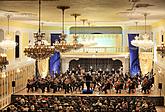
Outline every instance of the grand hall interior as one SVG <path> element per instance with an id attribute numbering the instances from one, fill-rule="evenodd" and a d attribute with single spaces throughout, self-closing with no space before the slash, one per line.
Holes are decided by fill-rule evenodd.
<path id="1" fill-rule="evenodd" d="M 0 0 L 0 111 L 5 112 L 165 112 L 165 82 L 165 12 L 165 0 Z"/>

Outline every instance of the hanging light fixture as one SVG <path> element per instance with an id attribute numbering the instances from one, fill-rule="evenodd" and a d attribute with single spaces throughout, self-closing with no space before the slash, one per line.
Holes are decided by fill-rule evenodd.
<path id="1" fill-rule="evenodd" d="M 54 46 L 50 46 L 49 44 L 46 44 L 44 38 L 45 40 L 45 33 L 42 33 L 40 29 L 41 23 L 40 24 L 41 20 L 41 0 L 39 0 L 39 30 L 36 34 L 35 32 L 34 35 L 35 40 L 34 44 L 29 43 L 28 47 L 25 48 L 24 52 L 27 57 L 30 57 L 34 59 L 39 60 L 45 59 L 49 57 L 53 54 L 54 54 L 55 50 Z"/>
<path id="2" fill-rule="evenodd" d="M 18 44 L 17 43 L 9 39 L 11 39 L 9 28 L 10 19 L 10 15 L 7 15 L 8 25 L 7 35 L 6 35 L 5 39 L 0 42 L 0 46 L 4 51 L 3 52 L 5 53 L 1 53 L 0 56 L 0 69 L 1 73 L 5 68 L 6 70 L 6 66 L 10 63 L 9 62 L 7 59 L 6 50 L 16 48 L 14 47 Z"/>
<path id="3" fill-rule="evenodd" d="M 14 41 L 10 40 L 11 38 L 9 27 L 10 25 L 10 16 L 12 16 L 8 14 L 7 17 L 8 23 L 8 27 L 7 34 L 5 38 L 5 39 L 0 42 L 0 47 L 3 49 L 8 50 L 6 49 L 11 49 L 16 48 L 14 47 L 18 44 Z"/>
<path id="4" fill-rule="evenodd" d="M 73 29 L 75 29 L 73 37 L 73 48 L 75 49 L 79 49 L 84 46 L 82 45 L 84 44 L 78 43 L 78 42 L 77 38 L 78 40 L 78 36 L 76 31 L 77 23 L 76 25 L 77 20 L 76 22 L 78 16 L 80 16 L 80 14 L 78 14 L 74 13 L 76 14 L 71 14 L 71 16 L 74 16 L 75 20 L 75 28 Z"/>
<path id="5" fill-rule="evenodd" d="M 135 37 L 134 36 L 135 40 L 131 41 L 132 46 L 134 43 L 134 46 L 139 44 L 139 39 L 140 37 L 138 35 L 137 33 Z M 137 32 L 138 22 L 135 22 L 136 26 L 136 34 Z"/>
<path id="6" fill-rule="evenodd" d="M 158 55 L 159 53 L 162 57 L 162 59 L 165 55 L 165 51 L 164 38 L 163 34 L 162 33 L 161 42 L 162 40 L 161 45 L 159 45 L 158 44 L 157 49 Z"/>
<path id="7" fill-rule="evenodd" d="M 138 22 L 135 22 L 136 26 L 136 33 L 137 33 L 135 37 L 136 40 L 140 38 L 140 36 L 139 38 L 137 31 L 138 33 L 137 29 L 138 25 Z"/>
<path id="8" fill-rule="evenodd" d="M 54 55 L 55 50 L 54 46 L 51 46 L 47 43 L 46 45 L 45 41 L 47 40 L 44 40 L 45 36 L 45 35 L 46 34 L 41 32 L 41 27 L 40 29 L 41 23 L 40 24 L 41 20 L 41 0 L 39 0 L 39 30 L 36 34 L 35 32 L 34 35 L 35 40 L 34 44 L 30 43 L 30 40 L 29 43 L 28 47 L 25 48 L 24 52 L 26 56 L 31 58 L 35 59 L 36 71 L 36 78 L 38 78 L 40 76 L 38 68 L 38 60 L 42 60 L 47 58 L 51 56 L 53 53 Z"/>
<path id="9" fill-rule="evenodd" d="M 66 39 L 65 41 L 66 35 L 64 32 L 64 12 L 65 10 L 71 8 L 68 6 L 57 6 L 57 8 L 62 10 L 62 32 L 60 38 L 60 40 L 56 40 L 54 44 L 52 45 L 54 45 L 56 50 L 58 50 L 58 51 L 63 53 L 66 52 L 70 51 L 74 48 L 73 47 L 71 44 L 67 43 Z"/>
<path id="10" fill-rule="evenodd" d="M 146 29 L 146 21 L 147 13 L 144 14 L 145 20 L 145 32 L 140 39 L 140 37 L 135 37 L 135 40 L 133 40 L 132 39 L 131 44 L 137 47 L 145 49 L 149 49 L 153 47 L 154 44 L 152 40 L 149 40 L 149 34 L 147 34 Z"/>

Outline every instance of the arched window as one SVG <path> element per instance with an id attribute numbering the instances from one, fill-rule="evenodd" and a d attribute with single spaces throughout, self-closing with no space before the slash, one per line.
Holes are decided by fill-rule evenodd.
<path id="1" fill-rule="evenodd" d="M 15 36 L 15 41 L 17 44 L 17 46 L 15 48 L 15 58 L 19 58 L 20 54 L 20 32 L 18 31 L 16 31 Z"/>

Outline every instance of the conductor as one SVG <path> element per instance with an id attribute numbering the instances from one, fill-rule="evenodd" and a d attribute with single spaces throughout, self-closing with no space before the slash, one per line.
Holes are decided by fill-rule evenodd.
<path id="1" fill-rule="evenodd" d="M 90 83 L 92 80 L 92 78 L 90 74 L 91 73 L 87 73 L 87 75 L 85 77 L 87 89 L 87 93 L 91 92 L 90 91 Z"/>

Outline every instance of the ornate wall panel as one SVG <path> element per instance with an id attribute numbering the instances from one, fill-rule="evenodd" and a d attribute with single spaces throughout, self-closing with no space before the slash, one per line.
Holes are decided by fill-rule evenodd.
<path id="1" fill-rule="evenodd" d="M 143 75 L 148 74 L 146 73 L 151 72 L 153 64 L 153 60 L 152 62 L 153 58 L 153 56 L 152 52 L 150 53 L 144 52 L 140 52 L 139 55 L 140 65 L 141 71 Z"/>
<path id="2" fill-rule="evenodd" d="M 35 71 L 34 66 L 35 68 L 34 64 L 29 64 L 31 65 L 26 65 L 22 67 L 15 69 L 10 70 L 6 72 L 1 72 L 0 75 L 1 75 L 0 80 L 0 109 L 9 104 L 11 99 L 11 94 L 13 94 L 12 81 L 15 81 L 15 85 L 14 92 L 20 91 L 21 90 L 26 87 L 26 85 L 27 79 L 33 77 Z"/>

